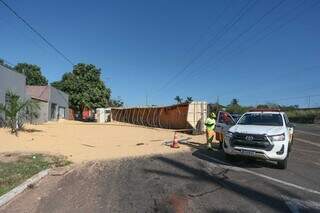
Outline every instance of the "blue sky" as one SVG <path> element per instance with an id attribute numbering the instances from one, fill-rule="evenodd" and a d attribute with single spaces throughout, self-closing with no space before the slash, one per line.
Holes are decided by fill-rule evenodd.
<path id="1" fill-rule="evenodd" d="M 202 100 L 210 102 L 216 101 L 218 96 L 221 103 L 226 104 L 233 98 L 238 98 L 242 104 L 251 105 L 268 102 L 277 102 L 281 104 L 298 104 L 303 107 L 307 106 L 309 98 L 300 98 L 311 94 L 311 106 L 320 106 L 320 59 L 320 5 L 312 6 L 318 0 L 290 0 L 250 1 L 251 7 L 236 24 L 230 27 L 230 23 L 237 18 L 239 12 L 247 4 L 246 0 L 233 0 L 225 1 L 211 0 L 191 1 L 177 0 L 129 0 L 83 1 L 61 0 L 51 1 L 5 0 L 13 8 L 74 62 L 91 63 L 102 69 L 104 82 L 112 89 L 112 97 L 120 96 L 128 106 L 146 104 L 146 93 L 150 104 L 166 105 L 174 102 L 173 98 L 177 95 L 184 97 L 191 96 L 196 100 Z M 12 63 L 25 62 L 39 65 L 50 82 L 60 79 L 63 73 L 72 70 L 72 66 L 52 50 L 5 8 L 0 3 L 0 57 Z M 254 25 L 263 15 L 279 3 L 277 8 Z M 251 25 L 255 26 L 248 30 Z"/>

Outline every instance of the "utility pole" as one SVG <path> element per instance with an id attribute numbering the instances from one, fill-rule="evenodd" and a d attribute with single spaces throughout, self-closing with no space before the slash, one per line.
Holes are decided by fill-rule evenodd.
<path id="1" fill-rule="evenodd" d="M 308 97 L 308 108 L 310 108 L 311 98 L 310 94 Z"/>

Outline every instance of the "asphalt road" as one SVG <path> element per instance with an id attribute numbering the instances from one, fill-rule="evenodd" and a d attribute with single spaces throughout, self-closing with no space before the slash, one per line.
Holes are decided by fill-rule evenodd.
<path id="1" fill-rule="evenodd" d="M 45 193 L 32 194 L 32 190 L 25 193 L 10 204 L 0 209 L 0 212 L 137 212 L 285 212 L 320 212 L 320 125 L 298 125 L 294 140 L 293 150 L 290 156 L 287 170 L 280 170 L 276 168 L 274 163 L 247 159 L 242 159 L 231 164 L 225 161 L 221 151 L 209 152 L 199 145 L 189 140 L 188 144 L 194 148 L 192 152 L 122 160 L 109 162 L 90 163 L 85 166 L 67 174 L 49 187 Z"/>

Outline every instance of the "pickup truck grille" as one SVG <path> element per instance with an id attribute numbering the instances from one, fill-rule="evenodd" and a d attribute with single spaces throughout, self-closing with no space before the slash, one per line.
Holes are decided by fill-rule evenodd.
<path id="1" fill-rule="evenodd" d="M 247 147 L 249 148 L 262 149 L 268 151 L 270 151 L 273 147 L 274 146 L 270 143 L 265 135 L 252 134 L 238 133 L 234 133 L 232 138 L 231 141 L 231 146 Z"/>

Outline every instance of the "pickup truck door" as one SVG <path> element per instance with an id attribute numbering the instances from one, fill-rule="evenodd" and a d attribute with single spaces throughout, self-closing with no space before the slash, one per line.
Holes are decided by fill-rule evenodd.
<path id="1" fill-rule="evenodd" d="M 232 126 L 236 123 L 233 118 L 228 112 L 220 111 L 219 112 L 217 118 L 216 126 L 215 128 L 216 136 L 216 140 L 222 142 L 225 134 L 229 129 Z"/>

